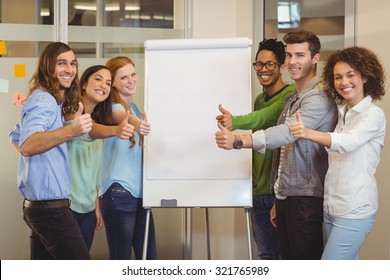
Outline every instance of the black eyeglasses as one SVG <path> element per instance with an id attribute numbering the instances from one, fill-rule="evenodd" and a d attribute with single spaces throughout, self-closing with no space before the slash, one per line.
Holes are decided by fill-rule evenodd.
<path id="1" fill-rule="evenodd" d="M 281 65 L 278 63 L 273 61 L 269 61 L 265 63 L 263 63 L 259 61 L 252 63 L 254 70 L 258 71 L 263 69 L 264 65 L 265 66 L 267 70 L 271 71 L 275 69 L 276 65 Z"/>

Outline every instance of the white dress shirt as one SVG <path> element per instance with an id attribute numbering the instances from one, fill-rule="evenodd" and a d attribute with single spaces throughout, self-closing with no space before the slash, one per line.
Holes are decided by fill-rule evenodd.
<path id="1" fill-rule="evenodd" d="M 351 109 L 346 112 L 346 104 L 339 107 L 339 120 L 334 132 L 330 133 L 331 137 L 331 147 L 327 149 L 329 156 L 329 168 L 325 180 L 324 207 L 324 211 L 332 215 L 355 219 L 368 217 L 377 211 L 378 207 L 378 194 L 375 173 L 380 160 L 380 151 L 384 144 L 386 124 L 386 120 L 384 112 L 377 106 L 373 104 L 371 96 L 367 96 Z"/>

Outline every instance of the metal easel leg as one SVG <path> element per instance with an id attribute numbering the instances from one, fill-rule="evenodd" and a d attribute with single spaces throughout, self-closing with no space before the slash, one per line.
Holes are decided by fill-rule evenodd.
<path id="1" fill-rule="evenodd" d="M 207 256 L 208 260 L 211 260 L 210 243 L 210 237 L 209 220 L 209 213 L 208 208 L 205 208 L 205 226 L 206 230 L 207 246 Z"/>
<path id="2" fill-rule="evenodd" d="M 192 209 L 190 208 L 185 208 L 184 211 L 184 248 L 183 256 L 184 260 L 191 260 L 192 258 Z"/>
<path id="3" fill-rule="evenodd" d="M 147 254 L 148 238 L 149 232 L 149 228 L 150 218 L 151 208 L 146 208 L 146 217 L 145 232 L 143 248 L 142 260 L 146 260 Z"/>
<path id="4" fill-rule="evenodd" d="M 248 246 L 249 256 L 249 260 L 252 260 L 252 247 L 251 240 L 250 223 L 250 207 L 245 207 L 246 220 L 247 224 L 247 234 Z"/>

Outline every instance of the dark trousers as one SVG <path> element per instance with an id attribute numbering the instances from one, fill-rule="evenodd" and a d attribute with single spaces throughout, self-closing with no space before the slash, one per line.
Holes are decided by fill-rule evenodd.
<path id="1" fill-rule="evenodd" d="M 322 227 L 323 221 L 323 198 L 304 196 L 287 197 L 285 200 L 276 200 L 277 228 L 280 249 L 281 259 L 288 260 L 320 260 L 323 250 L 323 231 Z"/>
<path id="2" fill-rule="evenodd" d="M 78 213 L 74 211 L 72 211 L 73 218 L 75 219 L 78 224 L 83 237 L 85 242 L 88 249 L 89 250 L 91 249 L 95 233 L 95 230 L 97 221 L 96 214 L 95 210 L 92 211 L 87 213 Z"/>
<path id="3" fill-rule="evenodd" d="M 32 231 L 30 239 L 30 258 L 34 260 L 56 259 L 69 260 L 91 259 L 78 225 L 72 216 L 71 210 L 67 207 L 51 208 L 35 208 L 23 207 L 23 218 Z"/>

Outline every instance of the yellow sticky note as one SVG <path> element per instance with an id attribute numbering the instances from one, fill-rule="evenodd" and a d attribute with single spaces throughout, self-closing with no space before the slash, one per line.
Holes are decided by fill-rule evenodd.
<path id="1" fill-rule="evenodd" d="M 7 54 L 5 41 L 0 41 L 0 55 L 5 55 Z"/>
<path id="2" fill-rule="evenodd" d="M 26 77 L 26 65 L 24 64 L 14 64 L 14 74 L 16 78 L 22 78 Z"/>

